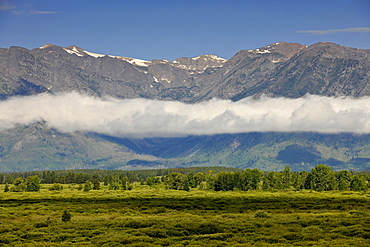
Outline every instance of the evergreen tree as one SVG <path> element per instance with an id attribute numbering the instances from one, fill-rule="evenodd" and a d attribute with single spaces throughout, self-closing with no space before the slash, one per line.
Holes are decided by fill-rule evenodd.
<path id="1" fill-rule="evenodd" d="M 6 184 L 4 190 L 4 192 L 9 192 L 10 189 L 9 188 L 8 184 Z"/>
<path id="2" fill-rule="evenodd" d="M 93 183 L 93 188 L 91 189 L 96 190 L 100 190 L 100 183 L 99 179 L 95 178 L 92 183 Z"/>
<path id="3" fill-rule="evenodd" d="M 289 189 L 291 187 L 292 181 L 292 173 L 289 166 L 285 166 L 283 171 L 281 175 L 282 175 L 281 178 L 281 188 L 284 189 Z"/>
<path id="4" fill-rule="evenodd" d="M 62 215 L 62 220 L 63 222 L 67 222 L 71 220 L 72 216 L 70 212 L 68 210 L 64 210 L 63 214 Z"/>
<path id="5" fill-rule="evenodd" d="M 125 190 L 129 190 L 130 186 L 129 180 L 128 177 L 123 177 L 121 181 L 122 189 Z"/>
<path id="6" fill-rule="evenodd" d="M 107 186 L 110 182 L 111 180 L 109 176 L 108 175 L 104 176 L 104 177 L 103 181 L 105 186 Z"/>
<path id="7" fill-rule="evenodd" d="M 186 176 L 182 179 L 184 179 L 183 184 L 181 190 L 188 191 L 190 191 L 189 180 L 190 179 Z"/>
<path id="8" fill-rule="evenodd" d="M 83 187 L 83 191 L 85 192 L 89 192 L 92 188 L 92 183 L 90 181 L 86 181 Z"/>
<path id="9" fill-rule="evenodd" d="M 196 186 L 196 182 L 194 176 L 195 176 L 194 173 L 192 173 L 192 172 L 188 174 L 187 177 L 187 178 L 189 185 L 190 188 L 195 188 Z"/>
<path id="10" fill-rule="evenodd" d="M 351 185 L 351 178 L 352 176 L 350 172 L 346 170 L 342 170 L 344 171 L 341 171 L 336 174 L 336 178 L 338 186 L 338 189 L 342 191 L 347 190 L 349 190 Z"/>

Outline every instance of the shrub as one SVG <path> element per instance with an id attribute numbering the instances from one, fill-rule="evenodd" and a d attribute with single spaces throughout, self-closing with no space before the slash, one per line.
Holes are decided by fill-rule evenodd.
<path id="1" fill-rule="evenodd" d="M 50 188 L 49 186 L 49 189 L 50 191 L 55 190 L 62 190 L 63 188 L 64 187 L 60 184 L 58 183 L 53 184 Z"/>
<path id="2" fill-rule="evenodd" d="M 256 212 L 254 216 L 256 218 L 270 218 L 271 216 L 266 212 L 262 210 L 260 210 Z"/>
<path id="3" fill-rule="evenodd" d="M 83 191 L 85 192 L 89 192 L 92 188 L 93 186 L 91 182 L 90 181 L 86 181 L 83 187 Z"/>
<path id="4" fill-rule="evenodd" d="M 41 181 L 39 177 L 40 176 L 34 175 L 36 176 L 32 176 L 28 177 L 25 181 L 26 191 L 39 191 L 40 189 L 40 181 Z"/>
<path id="5" fill-rule="evenodd" d="M 119 190 L 120 186 L 118 182 L 113 182 L 109 183 L 109 190 Z"/>
<path id="6" fill-rule="evenodd" d="M 24 182 L 24 179 L 20 177 L 19 177 L 15 179 L 13 183 L 15 185 L 9 189 L 11 190 L 9 191 L 14 192 L 21 192 L 26 191 L 26 186 Z"/>
<path id="7" fill-rule="evenodd" d="M 62 215 L 62 220 L 63 222 L 67 222 L 71 220 L 72 216 L 70 212 L 68 210 L 64 210 L 63 214 Z"/>

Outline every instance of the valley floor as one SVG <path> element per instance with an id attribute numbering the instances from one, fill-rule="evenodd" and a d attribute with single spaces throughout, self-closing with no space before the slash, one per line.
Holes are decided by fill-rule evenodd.
<path id="1" fill-rule="evenodd" d="M 60 191 L 48 191 L 48 185 L 43 185 L 39 192 L 4 192 L 4 185 L 0 185 L 0 246 L 207 246 L 370 246 L 370 193 L 352 192 L 271 191 L 221 192 L 194 190 L 188 192 L 184 191 L 166 190 L 161 187 L 150 187 L 137 184 L 131 191 L 109 190 L 103 186 L 101 190 L 85 192 L 78 190 L 76 185 L 63 185 L 64 189 Z M 62 213 L 67 210 L 71 215 L 71 220 L 62 221 Z"/>

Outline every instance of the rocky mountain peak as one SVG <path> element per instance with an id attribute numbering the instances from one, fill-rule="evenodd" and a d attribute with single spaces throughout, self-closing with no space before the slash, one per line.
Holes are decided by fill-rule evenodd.
<path id="1" fill-rule="evenodd" d="M 296 43 L 280 42 L 278 42 L 259 48 L 252 50 L 248 50 L 248 52 L 258 55 L 266 55 L 264 56 L 270 60 L 270 61 L 274 63 L 283 62 L 287 60 L 293 56 L 295 54 L 303 49 L 307 47 L 307 46 Z"/>
<path id="2" fill-rule="evenodd" d="M 46 44 L 42 46 L 38 48 L 40 49 L 44 49 L 55 46 L 55 45 L 47 43 L 48 44 Z"/>
<path id="3" fill-rule="evenodd" d="M 72 45 L 70 46 L 69 46 L 65 48 L 63 48 L 65 51 L 71 54 L 74 54 L 78 56 L 82 56 L 81 57 L 86 55 L 85 51 L 82 48 Z"/>
<path id="4" fill-rule="evenodd" d="M 210 54 L 208 55 L 201 55 L 197 57 L 188 58 L 184 57 L 181 57 L 177 59 L 172 62 L 172 65 L 179 68 L 196 72 L 201 73 L 208 68 L 222 67 L 223 65 L 227 60 L 222 58 L 215 55 Z"/>

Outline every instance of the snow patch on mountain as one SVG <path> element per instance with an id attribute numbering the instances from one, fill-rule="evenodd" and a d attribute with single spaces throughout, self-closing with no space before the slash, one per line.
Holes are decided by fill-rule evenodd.
<path id="1" fill-rule="evenodd" d="M 114 57 L 128 62 L 133 65 L 147 67 L 152 64 L 150 61 L 143 60 L 141 59 L 137 59 L 126 57 Z"/>
<path id="2" fill-rule="evenodd" d="M 164 60 L 157 60 L 149 61 L 135 58 L 119 56 L 102 54 L 88 51 L 73 45 L 63 48 L 63 50 L 70 54 L 79 56 L 80 57 L 88 56 L 96 58 L 108 57 L 125 61 L 133 65 L 143 67 L 147 67 L 151 65 L 158 64 L 168 64 L 175 67 L 185 70 L 187 70 L 193 74 L 196 73 L 202 73 L 208 68 L 214 68 L 221 67 L 228 60 L 211 54 L 209 55 L 202 55 L 195 57 L 185 58 L 187 57 L 182 57 L 172 61 Z M 40 49 L 45 49 L 56 45 L 48 44 L 38 48 Z M 165 80 L 168 81 L 168 79 Z"/>
<path id="3" fill-rule="evenodd" d="M 70 49 L 64 48 L 63 49 L 70 54 L 74 54 L 78 56 L 83 57 L 83 55 L 77 50 Z"/>
<path id="4" fill-rule="evenodd" d="M 83 52 L 90 56 L 97 58 L 102 57 L 106 56 L 102 54 L 92 53 L 94 52 L 89 52 L 85 50 L 83 50 Z"/>
<path id="5" fill-rule="evenodd" d="M 202 55 L 195 57 L 188 58 L 182 57 L 172 61 L 171 65 L 178 68 L 185 69 L 183 70 L 195 71 L 198 73 L 203 73 L 207 68 L 211 68 L 222 67 L 223 65 L 227 60 L 218 56 L 210 54 L 211 55 Z"/>

